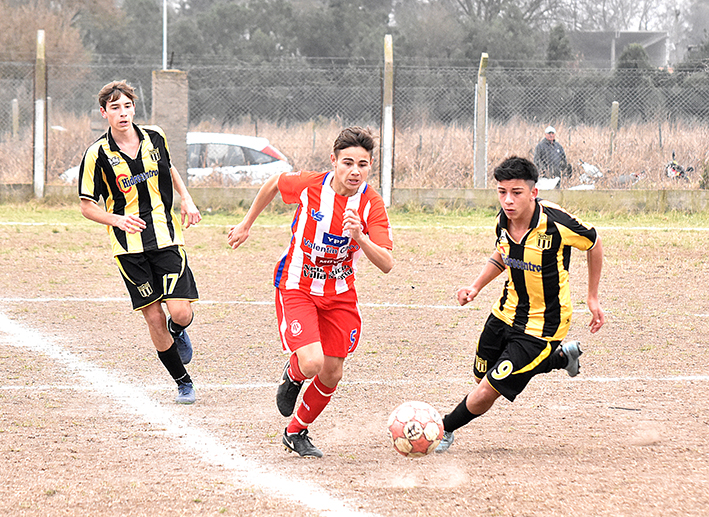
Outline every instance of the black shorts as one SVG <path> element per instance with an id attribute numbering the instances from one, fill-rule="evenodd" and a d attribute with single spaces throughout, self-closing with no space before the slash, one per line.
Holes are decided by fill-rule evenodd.
<path id="1" fill-rule="evenodd" d="M 189 267 L 186 254 L 180 245 L 138 253 L 119 255 L 115 257 L 131 299 L 134 310 L 139 310 L 159 300 L 176 299 L 182 299 L 192 302 L 198 300 L 198 293 L 195 280 Z"/>
<path id="2" fill-rule="evenodd" d="M 550 359 L 551 355 L 559 345 L 560 341 L 548 341 L 528 335 L 513 328 L 491 314 L 488 319 L 480 337 L 476 353 L 474 369 L 475 377 L 479 380 L 486 376 L 488 381 L 492 387 L 508 400 L 513 401 L 524 389 L 533 376 L 551 371 Z"/>

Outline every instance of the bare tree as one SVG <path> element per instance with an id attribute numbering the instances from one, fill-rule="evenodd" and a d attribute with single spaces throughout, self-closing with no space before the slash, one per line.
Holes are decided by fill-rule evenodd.
<path id="1" fill-rule="evenodd" d="M 441 0 L 452 6 L 462 16 L 477 21 L 490 22 L 508 13 L 511 8 L 518 8 L 522 15 L 522 19 L 531 25 L 536 26 L 548 23 L 551 20 L 558 7 L 558 2 L 554 0 L 448 0 Z"/>
<path id="2" fill-rule="evenodd" d="M 601 30 L 605 31 L 656 30 L 669 30 L 671 21 L 666 14 L 677 2 L 676 0 L 560 0 L 557 14 L 559 22 L 563 22 L 569 30 L 582 30 L 586 31 Z"/>

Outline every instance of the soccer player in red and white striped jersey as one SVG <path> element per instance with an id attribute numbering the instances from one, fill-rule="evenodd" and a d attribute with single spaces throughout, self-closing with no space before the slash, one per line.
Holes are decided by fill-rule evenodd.
<path id="1" fill-rule="evenodd" d="M 313 379 L 304 393 L 302 403 L 284 432 L 283 442 L 286 447 L 302 456 L 322 457 L 322 452 L 313 445 L 308 434 L 308 427 L 326 407 L 341 379 L 345 357 L 356 349 L 361 335 L 361 320 L 354 283 L 357 261 L 363 254 L 385 274 L 393 267 L 391 226 L 382 198 L 365 182 L 372 168 L 374 140 L 369 130 L 357 127 L 343 129 L 335 141 L 331 156 L 332 170 L 320 173 L 305 171 L 275 175 L 264 184 L 242 222 L 230 229 L 227 242 L 234 250 L 245 242 L 256 219 L 280 191 L 284 203 L 298 205 L 291 227 L 292 239 L 275 267 L 276 308 L 279 330 L 284 352 L 290 354 L 277 393 L 277 406 L 283 416 L 292 416 L 299 392 L 305 380 Z"/>

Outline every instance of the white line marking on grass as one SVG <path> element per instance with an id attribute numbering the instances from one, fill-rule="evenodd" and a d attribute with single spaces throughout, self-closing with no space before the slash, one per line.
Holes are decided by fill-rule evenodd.
<path id="1" fill-rule="evenodd" d="M 328 493 L 325 489 L 306 482 L 288 479 L 256 461 L 244 458 L 239 448 L 224 445 L 216 438 L 206 431 L 188 424 L 168 408 L 150 399 L 143 389 L 117 379 L 115 375 L 80 358 L 58 345 L 52 343 L 50 337 L 23 327 L 0 312 L 0 337 L 4 333 L 10 337 L 3 340 L 9 345 L 43 354 L 63 365 L 86 383 L 90 389 L 117 402 L 119 407 L 140 417 L 147 422 L 165 429 L 165 433 L 180 442 L 187 450 L 200 454 L 205 461 L 229 469 L 239 483 L 245 486 L 254 486 L 274 495 L 293 501 L 327 515 L 350 515 L 354 516 L 373 515 L 354 510 L 344 501 Z"/>

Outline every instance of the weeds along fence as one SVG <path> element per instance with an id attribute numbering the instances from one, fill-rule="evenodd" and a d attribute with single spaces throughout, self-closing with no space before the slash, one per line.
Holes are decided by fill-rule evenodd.
<path id="1" fill-rule="evenodd" d="M 600 187 L 622 186 L 619 177 L 642 173 L 647 188 L 698 188 L 709 160 L 709 75 L 706 71 L 669 72 L 664 70 L 604 70 L 541 68 L 491 68 L 487 70 L 488 104 L 488 168 L 510 153 L 531 157 L 546 125 L 553 125 L 575 171 L 567 186 L 581 173 L 580 160 L 597 165 L 605 174 Z M 331 142 L 341 127 L 352 124 L 367 125 L 378 131 L 381 119 L 383 65 L 346 65 L 296 60 L 261 65 L 187 66 L 189 85 L 189 130 L 222 131 L 264 136 L 285 153 L 296 168 L 327 168 Z M 399 66 L 395 66 L 395 140 L 394 187 L 472 188 L 472 147 L 477 67 Z M 137 90 L 136 119 L 149 123 L 152 104 L 151 77 L 156 65 L 56 65 L 48 64 L 48 182 L 58 182 L 61 171 L 78 164 L 85 149 L 105 127 L 97 111 L 96 94 L 102 85 L 114 79 L 127 79 Z M 0 63 L 0 183 L 31 183 L 32 172 L 33 64 Z M 688 182 L 671 182 L 663 173 L 674 152 L 682 167 L 695 169 Z M 612 102 L 620 104 L 619 130 L 612 136 L 609 124 Z"/>

